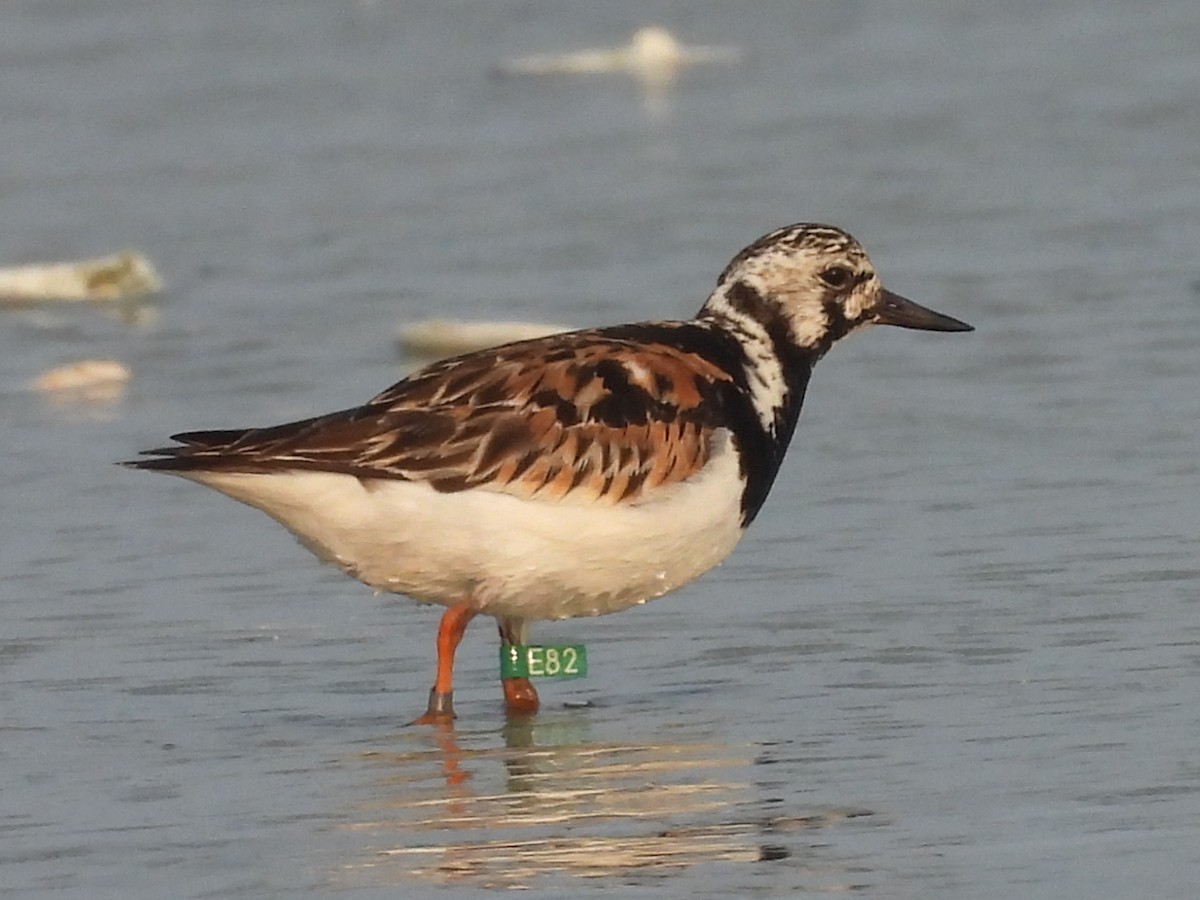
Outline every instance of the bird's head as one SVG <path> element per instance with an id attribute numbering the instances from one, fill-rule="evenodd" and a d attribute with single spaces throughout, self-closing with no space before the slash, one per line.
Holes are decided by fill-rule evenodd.
<path id="1" fill-rule="evenodd" d="M 847 232 L 830 225 L 802 223 L 775 230 L 746 247 L 728 264 L 701 314 L 745 322 L 747 318 L 760 324 L 776 340 L 823 355 L 835 341 L 855 330 L 876 323 L 930 331 L 960 332 L 973 330 L 970 325 L 924 307 L 884 288 L 862 246 Z"/>

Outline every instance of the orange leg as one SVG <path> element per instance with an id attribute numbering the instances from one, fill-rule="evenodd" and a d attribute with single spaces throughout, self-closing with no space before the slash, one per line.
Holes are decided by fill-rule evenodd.
<path id="1" fill-rule="evenodd" d="M 501 678 L 505 701 L 506 713 L 511 716 L 531 715 L 539 710 L 539 700 L 536 690 L 528 678 Z M 527 622 L 519 619 L 502 619 L 499 623 L 501 642 L 509 644 L 525 644 L 527 636 Z"/>
<path id="2" fill-rule="evenodd" d="M 437 640 L 437 672 L 434 685 L 430 692 L 426 713 L 417 719 L 413 724 L 432 724 L 449 722 L 455 718 L 452 699 L 453 693 L 452 687 L 454 655 L 468 625 L 477 613 L 466 601 L 447 609 L 441 620 Z"/>
<path id="3" fill-rule="evenodd" d="M 540 704 L 536 690 L 528 678 L 507 678 L 502 680 L 506 710 L 508 715 L 529 715 L 537 712 Z"/>

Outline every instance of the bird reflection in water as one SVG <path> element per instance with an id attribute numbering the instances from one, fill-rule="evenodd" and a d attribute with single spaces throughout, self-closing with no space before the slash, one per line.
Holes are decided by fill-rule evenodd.
<path id="1" fill-rule="evenodd" d="M 533 886 L 543 877 L 570 875 L 592 877 L 663 873 L 713 861 L 748 862 L 788 859 L 787 832 L 822 827 L 866 812 L 842 809 L 797 816 L 781 815 L 779 798 L 763 797 L 765 788 L 753 780 L 756 755 L 754 746 L 681 741 L 640 744 L 593 741 L 588 717 L 569 713 L 561 717 L 511 718 L 503 729 L 503 746 L 496 746 L 495 731 L 456 730 L 452 723 L 405 737 L 423 746 L 403 751 L 371 751 L 363 758 L 380 769 L 371 803 L 359 809 L 354 830 L 372 833 L 377 849 L 342 872 L 345 877 L 398 882 L 417 880 L 509 888 Z M 820 865 L 833 887 L 846 887 L 842 868 L 827 862 Z"/>

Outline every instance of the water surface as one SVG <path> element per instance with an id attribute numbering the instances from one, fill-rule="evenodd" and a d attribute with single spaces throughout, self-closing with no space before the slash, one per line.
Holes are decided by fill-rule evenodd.
<path id="1" fill-rule="evenodd" d="M 1200 14 L 1192 2 L 1023 4 L 984 9 L 936 1 L 732 5 L 326 2 L 197 4 L 99 0 L 10 4 L 0 34 L 4 263 L 87 257 L 133 245 L 152 257 L 170 284 L 162 300 L 143 310 L 41 306 L 0 309 L 1 504 L 0 655 L 0 897 L 471 896 L 524 887 L 539 897 L 612 892 L 708 897 L 855 893 L 876 898 L 1194 897 L 1200 862 L 1198 625 L 1200 247 Z M 841 345 L 818 369 L 790 458 L 754 530 L 726 565 L 671 597 L 619 616 L 538 627 L 538 638 L 586 641 L 591 677 L 544 686 L 547 710 L 530 723 L 502 719 L 492 630 L 479 624 L 462 648 L 452 733 L 405 728 L 428 692 L 437 611 L 371 593 L 312 560 L 266 518 L 203 489 L 111 465 L 183 428 L 268 424 L 361 402 L 404 371 L 391 337 L 399 324 L 436 316 L 597 324 L 693 313 L 734 251 L 773 226 L 804 219 L 841 223 L 863 240 L 889 287 L 978 326 L 970 337 L 879 330 Z M 691 42 L 744 46 L 742 65 L 690 70 L 652 95 L 631 77 L 495 79 L 489 69 L 501 57 L 619 43 L 652 20 Z M 117 357 L 135 372 L 124 397 L 106 404 L 49 400 L 24 388 L 43 369 L 82 357 Z"/>

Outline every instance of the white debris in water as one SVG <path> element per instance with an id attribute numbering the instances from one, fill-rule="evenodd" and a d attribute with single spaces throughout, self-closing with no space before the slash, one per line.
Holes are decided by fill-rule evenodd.
<path id="1" fill-rule="evenodd" d="M 569 326 L 558 324 L 530 322 L 460 322 L 445 320 L 427 320 L 402 327 L 398 335 L 398 342 L 402 351 L 420 356 L 439 357 L 474 351 L 515 341 L 530 339 L 570 330 Z"/>
<path id="2" fill-rule="evenodd" d="M 93 359 L 79 361 L 58 367 L 41 374 L 32 384 L 33 389 L 48 393 L 71 392 L 87 393 L 94 391 L 105 398 L 114 391 L 120 392 L 131 378 L 131 371 L 123 363 L 113 360 Z"/>
<path id="3" fill-rule="evenodd" d="M 0 269 L 0 302 L 42 301 L 49 300 L 72 301 L 112 301 L 137 297 L 162 291 L 163 283 L 153 265 L 144 255 L 130 250 L 108 256 L 71 262 L 34 264 Z"/>
<path id="4" fill-rule="evenodd" d="M 613 48 L 591 48 L 563 54 L 535 55 L 506 60 L 498 65 L 497 70 L 502 75 L 589 74 L 619 72 L 631 73 L 648 81 L 669 80 L 679 68 L 689 65 L 711 63 L 734 63 L 742 57 L 740 48 L 728 46 L 686 46 L 662 26 L 645 26 L 634 33 L 628 46 Z"/>

